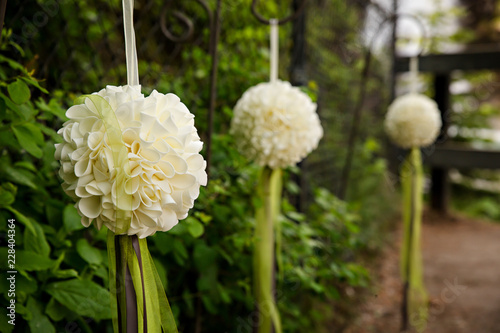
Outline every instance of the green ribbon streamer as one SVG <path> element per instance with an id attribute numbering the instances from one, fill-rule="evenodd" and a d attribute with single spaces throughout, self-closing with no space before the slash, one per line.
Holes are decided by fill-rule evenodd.
<path id="1" fill-rule="evenodd" d="M 111 230 L 108 230 L 107 237 L 108 260 L 109 272 L 109 287 L 111 298 L 111 309 L 114 332 L 118 333 L 118 315 L 117 292 L 118 288 L 116 274 L 117 261 L 116 260 L 115 235 Z"/>
<path id="2" fill-rule="evenodd" d="M 401 180 L 403 196 L 403 211 L 404 231 L 401 260 L 401 274 L 404 283 L 408 283 L 407 296 L 407 306 L 410 325 L 414 327 L 419 333 L 425 329 L 428 313 L 427 303 L 428 299 L 423 280 L 423 276 L 421 246 L 421 233 L 423 198 L 423 170 L 420 149 L 414 146 L 404 163 L 401 173 Z"/>
<path id="3" fill-rule="evenodd" d="M 270 194 L 271 206 L 273 209 L 272 215 L 275 226 L 276 248 L 276 261 L 278 269 L 278 277 L 279 281 L 283 281 L 283 270 L 281 245 L 282 243 L 281 222 L 279 218 L 281 209 L 282 182 L 282 169 L 276 169 L 271 173 L 270 188 Z"/>
<path id="4" fill-rule="evenodd" d="M 146 239 L 140 239 L 139 242 L 142 255 L 144 270 L 144 277 L 146 289 L 150 291 L 152 296 L 150 300 L 152 305 L 146 305 L 151 307 L 152 311 L 148 311 L 148 330 L 149 328 L 149 323 L 154 322 L 161 323 L 161 326 L 165 332 L 177 333 L 178 331 L 176 325 L 175 319 L 171 310 L 164 288 L 149 251 L 147 245 Z M 156 332 L 155 330 L 151 330 L 151 332 Z M 158 318 L 158 312 L 160 315 Z"/>
<path id="5" fill-rule="evenodd" d="M 277 217 L 279 213 L 279 205 L 281 194 L 281 169 L 272 170 L 268 167 L 264 167 L 261 172 L 259 179 L 258 189 L 257 193 L 261 199 L 261 204 L 256 210 L 256 223 L 255 234 L 256 240 L 254 252 L 254 296 L 259 312 L 259 325 L 257 329 L 257 333 L 270 333 L 273 325 L 276 333 L 282 333 L 280 317 L 273 295 L 274 249 L 275 251 L 274 233 Z"/>
<path id="6" fill-rule="evenodd" d="M 128 150 L 122 140 L 122 132 L 117 118 L 111 106 L 102 96 L 96 95 L 85 95 L 76 99 L 75 104 L 81 104 L 85 103 L 92 111 L 96 112 L 99 118 L 103 123 L 107 138 L 107 143 L 112 152 L 115 175 L 116 197 L 116 220 L 115 233 L 118 234 L 126 233 L 130 225 L 132 214 L 132 204 L 133 196 L 125 191 L 125 187 L 130 177 L 130 169 L 128 157 Z"/>
<path id="7" fill-rule="evenodd" d="M 146 239 L 139 239 L 139 244 L 142 268 L 142 276 L 141 273 L 141 266 L 139 262 L 137 254 L 132 243 L 132 237 L 126 235 L 116 236 L 112 231 L 108 231 L 108 255 L 110 267 L 110 290 L 113 296 L 112 297 L 113 325 L 115 333 L 122 333 L 126 332 L 127 306 L 125 288 L 125 272 L 128 267 L 135 291 L 137 305 L 138 327 L 138 333 L 151 332 L 159 332 L 178 333 L 176 323 L 163 286 L 148 248 Z M 146 312 L 147 330 L 144 329 L 144 323 L 143 319 Z M 120 323 L 118 323 L 118 311 L 120 311 Z M 118 239 L 118 249 L 117 251 L 115 243 Z M 118 252 L 120 260 L 115 260 Z M 117 271 L 120 272 L 117 284 Z M 144 308 L 144 299 L 145 301 L 147 312 Z"/>

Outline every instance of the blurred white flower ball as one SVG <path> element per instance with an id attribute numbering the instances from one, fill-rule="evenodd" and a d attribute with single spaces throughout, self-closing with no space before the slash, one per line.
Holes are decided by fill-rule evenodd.
<path id="1" fill-rule="evenodd" d="M 403 148 L 422 147 L 427 146 L 433 143 L 439 134 L 442 124 L 440 113 L 435 101 L 422 94 L 411 93 L 396 98 L 390 106 L 385 118 L 385 129 L 387 134 L 395 144 Z"/>
<path id="2" fill-rule="evenodd" d="M 237 147 L 242 154 L 262 166 L 268 166 L 272 168 L 281 168 L 293 165 L 299 162 L 315 149 L 323 135 L 323 131 L 316 111 L 317 105 L 313 103 L 309 96 L 298 88 L 292 86 L 289 82 L 279 81 L 262 83 L 248 89 L 239 100 L 234 109 L 234 114 L 231 124 L 230 134 L 234 135 Z"/>
<path id="3" fill-rule="evenodd" d="M 132 197 L 131 222 L 127 234 L 143 238 L 153 234 L 157 231 L 167 231 L 177 224 L 179 219 L 184 219 L 199 194 L 199 186 L 207 184 L 206 163 L 199 153 L 203 145 L 194 126 L 194 116 L 175 94 L 161 94 L 154 90 L 148 98 L 141 94 L 139 86 L 109 86 L 96 93 L 108 102 L 115 114 L 121 130 L 121 138 L 128 152 L 128 161 L 130 174 L 125 186 L 127 194 Z M 124 226 L 116 226 L 117 196 L 116 185 L 117 179 L 112 150 L 109 145 L 109 140 L 106 126 L 92 102 L 87 98 L 83 104 L 75 105 L 68 109 L 66 114 L 69 119 L 58 132 L 63 138 L 63 143 L 56 145 L 55 158 L 61 161 L 60 175 L 64 181 L 63 186 L 66 193 L 75 199 L 77 208 L 82 218 L 82 224 L 87 227 L 94 221 L 99 229 L 104 225 L 113 231 L 123 230 Z"/>

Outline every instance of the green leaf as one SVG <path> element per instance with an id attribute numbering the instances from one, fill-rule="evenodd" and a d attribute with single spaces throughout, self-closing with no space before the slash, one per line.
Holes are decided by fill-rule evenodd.
<path id="1" fill-rule="evenodd" d="M 31 171 L 35 173 L 37 172 L 37 169 L 32 162 L 28 161 L 19 161 L 14 164 L 14 165 L 16 168 L 19 167 L 23 168 L 29 171 Z"/>
<path id="2" fill-rule="evenodd" d="M 28 251 L 32 251 L 37 253 L 45 257 L 48 257 L 50 253 L 50 247 L 46 239 L 45 235 L 41 226 L 36 222 L 32 220 L 31 222 L 34 228 L 34 232 L 32 229 L 25 229 L 24 236 L 25 249 Z"/>
<path id="3" fill-rule="evenodd" d="M 34 175 L 28 171 L 23 169 L 20 170 L 12 167 L 5 159 L 0 161 L 0 176 L 2 173 L 9 180 L 13 182 L 18 184 L 27 186 L 33 189 L 37 188 L 36 184 L 34 183 L 32 179 Z"/>
<path id="4" fill-rule="evenodd" d="M 50 137 L 53 141 L 57 143 L 61 143 L 63 140 L 61 136 L 54 130 L 53 129 L 48 127 L 41 124 L 38 124 L 40 128 L 41 131 L 46 135 Z M 50 144 L 53 148 L 54 146 L 52 142 L 51 141 Z M 53 157 L 53 153 L 51 157 L 52 159 Z"/>
<path id="5" fill-rule="evenodd" d="M 16 186 L 8 182 L 6 183 L 1 184 L 0 189 L 0 207 L 3 207 L 11 205 L 15 200 L 15 197 L 17 190 Z"/>
<path id="6" fill-rule="evenodd" d="M 208 311 L 209 313 L 213 315 L 217 314 L 218 307 L 217 309 L 217 307 L 212 300 L 212 298 L 208 296 L 204 295 L 202 297 L 202 301 L 205 307 Z"/>
<path id="7" fill-rule="evenodd" d="M 81 217 L 78 213 L 78 212 L 74 206 L 70 204 L 69 204 L 64 208 L 63 213 L 63 222 L 66 229 L 69 232 L 83 229 L 84 227 L 81 222 Z"/>
<path id="8" fill-rule="evenodd" d="M 26 74 L 27 72 L 25 68 L 19 63 L 18 62 L 6 57 L 2 55 L 0 55 L 0 62 L 7 62 L 12 69 L 18 70 Z"/>
<path id="9" fill-rule="evenodd" d="M 53 298 L 51 298 L 46 307 L 45 312 L 53 321 L 59 321 L 67 317 L 71 316 L 71 310 L 64 306 Z"/>
<path id="10" fill-rule="evenodd" d="M 62 229 L 64 229 L 59 227 L 63 225 L 62 218 L 62 212 L 65 206 L 64 203 L 58 200 L 52 199 L 48 199 L 45 204 L 46 218 L 48 220 L 49 224 L 56 227 L 57 228 Z"/>
<path id="11" fill-rule="evenodd" d="M 45 88 L 41 87 L 36 79 L 32 77 L 21 77 L 21 79 L 25 81 L 27 83 L 32 85 L 37 88 L 44 93 L 47 94 L 49 93 Z"/>
<path id="12" fill-rule="evenodd" d="M 172 236 L 168 234 L 170 233 L 165 233 L 161 232 L 163 233 L 156 233 L 153 237 L 153 241 L 156 248 L 162 255 L 164 255 L 172 251 L 173 247 L 173 245 Z"/>
<path id="13" fill-rule="evenodd" d="M 22 104 L 26 102 L 30 99 L 31 95 L 30 90 L 26 83 L 19 79 L 15 79 L 17 80 L 11 83 L 7 86 L 7 87 L 9 95 L 13 102 L 17 104 Z"/>
<path id="14" fill-rule="evenodd" d="M 68 120 L 68 119 L 65 115 L 66 110 L 65 109 L 61 107 L 60 103 L 55 100 L 56 99 L 51 99 L 48 105 L 41 97 L 39 100 L 35 102 L 35 105 L 42 111 L 50 113 L 54 115 L 63 120 Z"/>
<path id="15" fill-rule="evenodd" d="M 287 215 L 290 219 L 298 222 L 302 222 L 305 221 L 305 216 L 299 212 L 291 211 L 292 212 L 288 212 Z"/>
<path id="16" fill-rule="evenodd" d="M 30 219 L 15 209 L 11 207 L 6 207 L 6 209 L 13 213 L 16 217 L 18 222 L 22 223 L 25 227 L 29 229 L 33 232 L 35 233 L 36 232 L 35 228 L 32 223 Z"/>
<path id="17" fill-rule="evenodd" d="M 169 232 L 170 235 L 181 235 L 187 233 L 187 230 L 186 223 L 179 223 L 173 227 Z"/>
<path id="18" fill-rule="evenodd" d="M 27 120 L 29 120 L 28 119 L 25 114 L 21 111 L 20 106 L 15 103 L 7 96 L 0 92 L 0 96 L 4 101 L 6 105 L 7 109 L 12 111 L 18 116 L 22 119 Z"/>
<path id="19" fill-rule="evenodd" d="M 72 277 L 78 277 L 78 273 L 76 270 L 72 269 L 67 269 L 65 270 L 58 270 L 53 273 L 54 277 L 61 279 L 66 279 Z"/>
<path id="20" fill-rule="evenodd" d="M 105 268 L 103 265 L 102 265 L 95 268 L 94 267 L 94 271 L 95 275 L 103 279 L 104 282 L 105 280 L 105 285 L 106 285 L 109 279 L 109 273 L 107 268 L 107 264 Z"/>
<path id="21" fill-rule="evenodd" d="M 195 313 L 194 306 L 193 296 L 190 292 L 189 289 L 185 288 L 183 293 L 182 296 L 184 302 L 186 306 L 186 310 L 184 310 L 188 313 L 193 314 Z M 174 306 L 176 305 L 172 305 L 172 310 L 174 310 Z"/>
<path id="22" fill-rule="evenodd" d="M 16 279 L 16 285 L 17 289 L 19 292 L 17 293 L 25 293 L 26 295 L 30 295 L 36 292 L 38 288 L 38 284 L 36 280 L 34 279 L 29 280 L 28 278 L 22 275 L 18 275 Z"/>
<path id="23" fill-rule="evenodd" d="M 187 228 L 190 234 L 195 238 L 197 238 L 201 236 L 204 232 L 204 225 L 196 219 L 192 217 L 190 217 L 184 222 L 187 224 Z"/>
<path id="24" fill-rule="evenodd" d="M 12 319 L 7 316 L 9 311 L 6 307 L 2 306 L 0 310 L 0 332 L 7 333 L 11 333 L 15 327 L 15 325 L 12 325 L 7 322 Z"/>
<path id="25" fill-rule="evenodd" d="M 27 271 L 37 271 L 49 269 L 56 263 L 46 256 L 40 254 L 32 251 L 18 250 L 16 252 L 16 268 Z"/>
<path id="26" fill-rule="evenodd" d="M 27 303 L 27 309 L 31 314 L 31 320 L 28 321 L 31 332 L 35 332 L 54 333 L 56 332 L 54 327 L 50 321 L 47 316 L 42 313 L 41 307 L 34 299 L 30 297 Z"/>
<path id="27" fill-rule="evenodd" d="M 160 260 L 156 259 L 153 258 L 154 265 L 157 271 L 163 286 L 166 290 L 168 287 L 167 272 L 163 264 Z"/>
<path id="28" fill-rule="evenodd" d="M 67 281 L 50 283 L 46 288 L 47 292 L 63 305 L 80 315 L 97 319 L 106 319 L 111 318 L 111 314 L 109 302 L 110 296 L 108 290 L 91 281 L 85 280 L 73 279 Z"/>
<path id="29" fill-rule="evenodd" d="M 29 123 L 25 123 L 17 126 L 11 126 L 12 129 L 19 143 L 26 151 L 32 155 L 37 158 L 41 158 L 43 154 L 41 149 L 38 145 L 43 144 L 43 135 L 41 131 L 38 127 L 33 124 Z"/>
<path id="30" fill-rule="evenodd" d="M 92 246 L 88 243 L 86 239 L 82 238 L 83 239 L 79 239 L 76 245 L 77 251 L 78 253 L 87 263 L 92 264 L 98 265 L 102 263 L 102 257 L 100 251 L 96 248 Z"/>
<path id="31" fill-rule="evenodd" d="M 34 105 L 29 101 L 28 102 L 18 106 L 19 108 L 19 110 L 22 114 L 24 119 L 27 120 L 33 119 L 34 117 L 38 112 L 38 110 L 32 106 Z"/>
<path id="32" fill-rule="evenodd" d="M 214 264 L 217 257 L 217 251 L 209 246 L 202 242 L 195 245 L 193 252 L 193 261 L 196 268 L 201 272 L 207 270 L 210 266 Z"/>
<path id="33" fill-rule="evenodd" d="M 173 249 L 174 257 L 176 260 L 180 265 L 184 265 L 185 260 L 187 259 L 189 255 L 183 242 L 176 238 L 174 239 L 173 240 Z"/>
<path id="34" fill-rule="evenodd" d="M 14 150 L 20 150 L 20 146 L 12 131 L 7 130 L 3 130 L 1 131 L 0 132 L 0 141 L 5 148 L 9 147 L 13 149 Z"/>
<path id="35" fill-rule="evenodd" d="M 217 287 L 219 295 L 224 303 L 228 304 L 231 302 L 231 298 L 230 294 L 227 289 L 222 286 L 221 284 L 217 284 Z"/>
<path id="36" fill-rule="evenodd" d="M 66 255 L 66 251 L 62 251 L 59 255 L 57 259 L 56 258 L 55 263 L 52 269 L 52 272 L 54 272 L 59 269 L 62 262 L 63 262 Z"/>
<path id="37" fill-rule="evenodd" d="M 212 222 L 213 217 L 202 212 L 196 212 L 195 215 L 199 220 L 205 224 L 208 224 L 211 220 Z"/>
<path id="38" fill-rule="evenodd" d="M 6 103 L 4 99 L 0 99 L 0 117 L 3 117 L 0 119 L 6 119 L 4 118 L 6 111 Z"/>
<path id="39" fill-rule="evenodd" d="M 219 247 L 218 250 L 217 248 L 219 254 L 231 265 L 235 264 L 233 259 L 232 256 L 223 249 Z"/>

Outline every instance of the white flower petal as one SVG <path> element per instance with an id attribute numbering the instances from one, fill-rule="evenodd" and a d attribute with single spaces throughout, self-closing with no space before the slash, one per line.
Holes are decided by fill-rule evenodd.
<path id="1" fill-rule="evenodd" d="M 98 186 L 96 181 L 94 180 L 93 180 L 85 186 L 85 190 L 91 195 L 96 196 L 104 195 Z"/>
<path id="2" fill-rule="evenodd" d="M 75 166 L 75 175 L 78 177 L 86 176 L 92 172 L 92 164 L 89 159 L 82 159 L 78 161 Z"/>
<path id="3" fill-rule="evenodd" d="M 161 157 L 160 153 L 154 150 L 150 149 L 142 149 L 140 153 L 141 157 L 151 162 L 157 162 L 160 158 Z"/>
<path id="4" fill-rule="evenodd" d="M 88 117 L 94 117 L 96 113 L 94 113 L 87 108 L 84 104 L 79 104 L 81 105 L 76 105 L 71 107 L 67 110 L 66 115 L 69 119 L 76 119 L 74 120 L 80 119 L 84 119 Z"/>
<path id="5" fill-rule="evenodd" d="M 89 227 L 92 222 L 92 219 L 89 218 L 85 216 L 82 216 L 81 221 L 82 225 L 86 227 Z"/>
<path id="6" fill-rule="evenodd" d="M 78 207 L 81 213 L 85 216 L 91 219 L 96 218 L 101 212 L 101 208 L 100 197 L 96 196 L 91 196 L 89 197 L 80 199 L 79 204 L 78 202 Z"/>
<path id="7" fill-rule="evenodd" d="M 178 173 L 183 174 L 187 172 L 188 168 L 188 164 L 186 160 L 179 156 L 173 155 L 167 155 L 163 157 L 162 161 L 170 163 L 174 168 L 177 174 Z"/>
<path id="8" fill-rule="evenodd" d="M 173 186 L 179 189 L 185 189 L 190 187 L 194 185 L 196 181 L 196 177 L 190 174 L 183 174 L 181 175 L 177 175 L 169 179 L 169 183 Z"/>
<path id="9" fill-rule="evenodd" d="M 159 220 L 160 227 L 162 231 L 167 231 L 174 227 L 178 222 L 178 218 L 176 214 L 173 211 L 169 210 L 164 210 Z"/>
<path id="10" fill-rule="evenodd" d="M 197 154 L 194 154 L 189 157 L 186 160 L 187 166 L 188 164 L 189 171 L 193 171 L 194 172 L 206 167 L 206 163 L 201 155 Z"/>
<path id="11" fill-rule="evenodd" d="M 90 150 L 95 150 L 101 147 L 103 143 L 103 139 L 104 139 L 103 133 L 99 132 L 93 132 L 95 133 L 91 133 L 87 139 L 88 148 L 92 149 Z"/>
<path id="12" fill-rule="evenodd" d="M 175 172 L 174 166 L 169 162 L 165 161 L 159 161 L 156 165 L 158 169 L 160 169 L 164 174 L 167 178 L 174 176 Z"/>
<path id="13" fill-rule="evenodd" d="M 127 194 L 133 194 L 138 191 L 140 184 L 139 177 L 133 177 L 129 179 L 128 179 L 125 184 L 125 190 Z"/>
<path id="14" fill-rule="evenodd" d="M 182 149 L 184 146 L 184 144 L 178 139 L 174 137 L 167 137 L 166 139 L 165 137 L 165 141 L 171 148 L 178 149 Z"/>

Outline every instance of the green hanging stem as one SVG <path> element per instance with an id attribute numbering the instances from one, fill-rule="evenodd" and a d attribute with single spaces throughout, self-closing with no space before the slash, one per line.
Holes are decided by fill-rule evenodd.
<path id="1" fill-rule="evenodd" d="M 427 317 L 427 296 L 423 282 L 422 262 L 421 251 L 421 230 L 423 201 L 423 170 L 420 149 L 415 147 L 411 151 L 407 159 L 404 163 L 401 174 L 401 180 L 403 195 L 403 212 L 404 230 L 401 258 L 401 272 L 403 283 L 402 326 L 402 330 L 407 330 L 410 325 L 415 328 L 420 332 L 425 329 Z"/>
<path id="2" fill-rule="evenodd" d="M 279 202 L 281 194 L 281 169 L 272 170 L 268 167 L 264 167 L 260 175 L 258 189 L 258 195 L 262 199 L 261 206 L 256 209 L 256 224 L 255 233 L 256 241 L 254 253 L 254 295 L 259 314 L 257 333 L 270 333 L 274 324 L 275 333 L 281 333 L 281 324 L 279 315 L 273 294 L 274 270 L 274 260 L 275 242 L 274 237 L 275 223 L 279 210 Z"/>
<path id="3" fill-rule="evenodd" d="M 283 281 L 282 254 L 281 248 L 282 240 L 281 227 L 281 223 L 279 218 L 281 209 L 282 181 L 282 169 L 274 169 L 271 175 L 270 186 L 270 195 L 271 205 L 273 210 L 272 215 L 272 219 L 275 226 L 276 248 L 276 261 L 278 269 L 278 277 L 279 281 Z"/>
<path id="4" fill-rule="evenodd" d="M 112 320 L 113 324 L 114 333 L 118 333 L 119 322 L 118 307 L 118 291 L 122 289 L 120 289 L 120 285 L 117 280 L 117 256 L 115 240 L 115 235 L 112 231 L 108 230 L 107 238 L 108 262 L 109 267 L 108 271 L 109 275 L 109 284 L 111 307 Z"/>
<path id="5" fill-rule="evenodd" d="M 109 282 L 111 295 L 111 304 L 114 333 L 127 333 L 136 332 L 140 333 L 153 332 L 178 333 L 177 326 L 162 284 L 147 246 L 147 239 L 139 239 L 135 236 L 121 235 L 116 236 L 112 231 L 108 231 Z M 131 282 L 132 287 L 127 293 L 126 286 Z M 129 294 L 132 289 L 133 295 Z"/>

